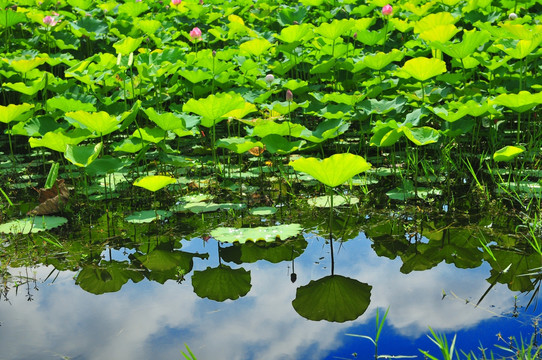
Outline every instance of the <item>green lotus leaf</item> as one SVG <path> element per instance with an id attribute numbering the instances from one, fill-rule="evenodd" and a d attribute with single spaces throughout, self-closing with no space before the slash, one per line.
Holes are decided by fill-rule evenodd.
<path id="1" fill-rule="evenodd" d="M 132 138 L 125 139 L 120 142 L 113 144 L 113 151 L 118 152 L 116 151 L 131 153 L 136 153 L 140 151 L 147 146 L 148 143 L 144 141 L 139 138 L 135 138 L 131 137 Z"/>
<path id="2" fill-rule="evenodd" d="M 180 116 L 174 113 L 169 112 L 165 113 L 158 113 L 151 107 L 143 110 L 150 120 L 157 124 L 161 129 L 165 130 L 186 129 L 185 120 Z"/>
<path id="3" fill-rule="evenodd" d="M 148 35 L 152 35 L 153 34 L 162 26 L 161 22 L 157 20 L 147 19 L 137 19 L 136 23 L 138 28 Z M 123 4 L 126 5 L 128 4 Z"/>
<path id="4" fill-rule="evenodd" d="M 30 138 L 29 141 L 31 148 L 40 147 L 45 147 L 58 152 L 65 152 L 67 145 L 76 145 L 85 140 L 89 138 L 91 134 L 85 129 L 76 129 L 68 133 L 62 131 L 54 132 L 48 132 L 41 138 Z"/>
<path id="5" fill-rule="evenodd" d="M 414 33 L 421 33 L 432 30 L 442 25 L 451 24 L 455 24 L 459 20 L 455 18 L 452 14 L 448 12 L 441 12 L 437 13 L 430 14 L 416 22 L 414 26 Z"/>
<path id="6" fill-rule="evenodd" d="M 454 122 L 468 115 L 475 117 L 478 117 L 488 112 L 489 110 L 489 104 L 487 100 L 482 102 L 478 101 L 470 100 L 464 103 L 462 102 L 450 102 L 445 105 L 448 107 L 428 107 L 432 112 L 448 122 Z"/>
<path id="7" fill-rule="evenodd" d="M 58 227 L 67 223 L 67 219 L 63 217 L 51 216 L 36 216 L 23 219 L 15 220 L 6 223 L 0 224 L 0 233 L 7 234 L 24 234 L 35 233 L 52 229 Z"/>
<path id="8" fill-rule="evenodd" d="M 75 278 L 76 282 L 83 290 L 96 295 L 106 293 L 115 292 L 120 290 L 122 286 L 130 280 L 134 282 L 138 282 L 144 279 L 144 274 L 138 269 L 132 268 L 128 262 L 119 262 L 114 260 L 107 262 L 100 262 L 100 265 L 84 265 Z"/>
<path id="9" fill-rule="evenodd" d="M 64 156 L 66 159 L 75 165 L 81 167 L 85 167 L 92 163 L 99 155 L 101 151 L 103 146 L 102 142 L 95 145 L 88 145 L 84 146 L 68 144 L 65 149 Z"/>
<path id="10" fill-rule="evenodd" d="M 417 80 L 422 82 L 427 80 L 431 78 L 444 73 L 447 71 L 445 62 L 439 59 L 434 58 L 416 57 L 418 58 L 411 59 L 405 62 L 405 63 L 401 69 Z"/>
<path id="11" fill-rule="evenodd" d="M 345 205 L 353 205 L 358 203 L 359 199 L 353 196 L 349 196 L 333 195 L 333 206 L 335 207 Z M 329 196 L 325 195 L 326 196 L 321 196 L 313 198 L 308 199 L 308 204 L 315 207 L 323 208 L 327 208 L 331 207 L 331 200 Z"/>
<path id="12" fill-rule="evenodd" d="M 98 19 L 94 17 L 89 17 L 85 16 L 74 22 L 70 22 L 71 27 L 74 34 L 78 37 L 87 36 L 91 40 L 95 40 L 97 36 L 103 36 L 108 33 L 109 29 L 107 22 Z M 91 1 L 81 0 L 87 3 L 92 3 Z"/>
<path id="13" fill-rule="evenodd" d="M 213 74 L 208 71 L 200 69 L 194 70 L 195 69 L 188 70 L 190 69 L 183 69 L 176 72 L 180 75 L 191 82 L 191 83 L 196 84 L 200 82 L 208 80 L 213 78 Z"/>
<path id="14" fill-rule="evenodd" d="M 425 15 L 435 4 L 436 3 L 430 2 L 420 5 L 418 4 L 407 2 L 403 4 L 402 3 L 403 9 L 404 9 L 416 15 L 416 16 L 421 17 Z"/>
<path id="15" fill-rule="evenodd" d="M 370 145 L 373 146 L 385 147 L 390 146 L 396 143 L 403 135 L 403 127 L 397 128 L 384 127 L 377 130 L 371 138 L 370 141 Z"/>
<path id="16" fill-rule="evenodd" d="M 291 7 L 287 6 L 282 8 L 278 15 L 278 21 L 281 26 L 290 25 L 303 22 L 304 19 L 307 14 L 308 10 L 305 6 L 299 6 Z"/>
<path id="17" fill-rule="evenodd" d="M 302 140 L 290 141 L 283 136 L 276 134 L 270 134 L 262 138 L 262 142 L 265 146 L 267 151 L 273 154 L 279 154 L 283 155 L 285 154 L 289 154 L 300 149 L 307 141 Z"/>
<path id="18" fill-rule="evenodd" d="M 470 31 L 464 30 L 463 34 L 463 38 L 461 42 L 456 43 L 452 44 L 444 44 L 437 42 L 431 43 L 431 47 L 438 49 L 445 53 L 453 58 L 464 59 L 471 55 L 479 47 L 484 44 L 489 40 L 490 36 L 489 32 L 483 31 L 472 30 Z"/>
<path id="19" fill-rule="evenodd" d="M 128 2 L 130 3 L 125 3 L 120 5 L 118 8 L 118 12 L 119 16 L 122 15 L 126 15 L 130 20 L 134 20 L 136 18 L 142 13 L 148 10 L 150 8 L 149 7 L 146 3 L 142 2 Z"/>
<path id="20" fill-rule="evenodd" d="M 368 46 L 373 46 L 378 43 L 383 41 L 385 39 L 386 35 L 387 34 L 383 31 L 373 31 L 366 30 L 362 31 L 358 31 L 356 39 L 364 44 Z"/>
<path id="21" fill-rule="evenodd" d="M 341 119 L 332 119 L 321 122 L 316 128 L 309 137 L 304 131 L 300 136 L 300 137 L 308 141 L 315 143 L 320 143 L 328 139 L 334 138 L 346 132 L 351 124 Z"/>
<path id="22" fill-rule="evenodd" d="M 276 35 L 276 38 L 283 42 L 288 43 L 306 42 L 314 37 L 313 26 L 309 24 L 302 24 L 298 25 L 291 25 L 282 29 L 280 35 Z"/>
<path id="23" fill-rule="evenodd" d="M 63 96 L 59 96 L 57 97 L 51 98 L 46 101 L 48 109 L 58 109 L 64 112 L 71 112 L 79 110 L 91 112 L 96 111 L 96 108 L 94 104 L 90 103 L 83 102 L 79 99 L 75 99 L 67 98 Z"/>
<path id="24" fill-rule="evenodd" d="M 25 59 L 13 60 L 9 61 L 9 65 L 16 71 L 22 73 L 27 73 L 32 70 L 46 62 L 46 58 L 36 57 L 37 58 L 29 59 Z"/>
<path id="25" fill-rule="evenodd" d="M 0 106 L 0 122 L 5 123 L 9 123 L 15 121 L 23 121 L 27 119 L 33 114 L 29 111 L 34 108 L 33 104 L 24 103 L 19 105 L 11 104 L 4 106 Z"/>
<path id="26" fill-rule="evenodd" d="M 273 45 L 268 40 L 259 38 L 257 39 L 253 39 L 243 43 L 239 47 L 240 50 L 256 57 L 259 57 L 268 51 Z"/>
<path id="27" fill-rule="evenodd" d="M 201 124 L 202 125 L 209 128 L 223 119 L 228 117 L 228 113 L 234 110 L 245 108 L 245 101 L 241 95 L 234 93 L 221 93 L 214 95 L 210 95 L 206 98 L 196 100 L 191 99 L 183 105 L 183 112 L 192 112 L 202 117 Z"/>
<path id="28" fill-rule="evenodd" d="M 137 138 L 141 139 L 146 142 L 156 143 L 160 143 L 162 141 L 167 138 L 167 133 L 164 129 L 154 127 L 152 128 L 145 127 L 143 128 L 135 129 L 132 135 L 133 138 Z"/>
<path id="29" fill-rule="evenodd" d="M 141 187 L 153 192 L 157 191 L 171 184 L 175 184 L 177 180 L 169 176 L 159 175 L 151 175 L 149 176 L 142 177 L 136 180 L 133 184 L 135 186 Z"/>
<path id="30" fill-rule="evenodd" d="M 27 18 L 24 13 L 19 12 L 11 10 L 12 9 L 7 8 L 6 10 L 2 9 L 0 11 L 0 26 L 4 28 L 7 28 L 15 25 L 19 23 L 27 21 Z M 4 6 L 1 7 L 4 8 Z"/>
<path id="31" fill-rule="evenodd" d="M 404 56 L 404 52 L 394 49 L 388 53 L 379 52 L 367 55 L 363 57 L 362 61 L 365 66 L 377 71 L 379 71 L 391 63 L 402 60 Z"/>
<path id="32" fill-rule="evenodd" d="M 403 127 L 403 132 L 408 139 L 418 146 L 422 146 L 433 143 L 437 142 L 440 136 L 439 131 L 427 126 L 422 127 L 414 128 Z"/>
<path id="33" fill-rule="evenodd" d="M 504 29 L 511 34 L 514 39 L 521 40 L 532 40 L 538 36 L 539 36 L 540 32 L 542 28 L 540 27 L 533 29 L 529 27 L 524 24 L 518 24 L 508 22 L 501 24 L 501 28 Z"/>
<path id="34" fill-rule="evenodd" d="M 368 308 L 370 301 L 372 286 L 353 279 L 338 275 L 331 275 L 318 280 L 313 280 L 308 284 L 297 289 L 295 299 L 291 302 L 296 312 L 307 319 L 315 321 L 326 320 L 332 322 L 342 322 L 354 320 L 363 314 Z"/>
<path id="35" fill-rule="evenodd" d="M 113 132 L 120 128 L 120 118 L 110 115 L 106 112 L 102 111 L 93 113 L 81 110 L 73 112 L 67 112 L 65 115 L 67 120 L 78 127 L 86 128 L 93 132 L 95 132 L 99 135 L 103 136 Z"/>
<path id="36" fill-rule="evenodd" d="M 284 136 L 299 137 L 303 135 L 310 136 L 313 134 L 307 128 L 300 124 L 288 122 L 289 121 L 281 122 L 277 122 L 270 120 L 263 120 L 255 123 L 253 129 L 248 129 L 249 135 L 253 136 L 257 136 L 263 138 L 269 135 L 277 135 Z"/>
<path id="37" fill-rule="evenodd" d="M 492 103 L 504 106 L 513 110 L 521 113 L 530 110 L 536 106 L 542 103 L 542 92 L 533 94 L 527 91 L 521 91 L 517 94 L 502 94 L 498 96 L 490 102 Z"/>
<path id="38" fill-rule="evenodd" d="M 233 300 L 246 295 L 250 291 L 251 285 L 251 279 L 250 272 L 242 268 L 237 269 L 233 269 L 223 264 L 216 268 L 208 268 L 202 271 L 194 271 L 191 279 L 194 291 L 199 297 L 208 298 L 212 300 L 221 302 L 228 299 Z"/>
<path id="39" fill-rule="evenodd" d="M 242 244 L 248 241 L 254 242 L 259 241 L 271 242 L 278 240 L 285 240 L 291 237 L 295 237 L 301 233 L 302 229 L 301 224 L 285 224 L 274 226 L 264 227 L 242 228 L 219 227 L 211 231 L 210 235 L 218 241 L 229 243 L 240 243 Z"/>
<path id="40" fill-rule="evenodd" d="M 526 151 L 525 147 L 521 146 L 506 146 L 494 152 L 493 157 L 494 161 L 499 162 L 508 162 L 514 159 L 520 154 Z"/>
<path id="41" fill-rule="evenodd" d="M 166 219 L 172 215 L 172 212 L 163 210 L 145 210 L 141 211 L 135 212 L 125 218 L 125 221 L 132 223 L 140 224 L 145 223 L 149 223 L 158 220 Z"/>
<path id="42" fill-rule="evenodd" d="M 112 157 L 110 154 L 95 160 L 85 168 L 87 174 L 91 176 L 110 174 L 119 172 L 122 169 L 132 164 L 133 162 L 132 160 L 124 158 Z"/>
<path id="43" fill-rule="evenodd" d="M 335 154 L 328 158 L 321 160 L 313 157 L 297 159 L 289 164 L 291 166 L 297 171 L 301 171 L 310 175 L 322 183 L 331 187 L 335 187 L 345 183 L 355 175 L 368 170 L 371 166 L 371 164 L 367 163 L 363 157 L 357 155 L 345 153 L 347 154 Z"/>
<path id="44" fill-rule="evenodd" d="M 174 206 L 170 210 L 174 212 L 180 212 L 189 211 L 196 214 L 212 212 L 223 209 L 226 210 L 231 209 L 236 210 L 240 210 L 246 207 L 246 204 L 234 203 L 209 203 L 201 201 L 194 201 L 184 204 L 179 204 Z"/>
<path id="45" fill-rule="evenodd" d="M 444 43 L 448 41 L 456 35 L 460 30 L 453 24 L 442 24 L 435 27 L 429 30 L 424 31 L 419 34 L 419 37 L 424 40 L 428 43 L 437 42 Z"/>
<path id="46" fill-rule="evenodd" d="M 40 91 L 45 88 L 48 78 L 47 74 L 42 74 L 44 75 L 32 81 L 28 81 L 25 83 L 22 82 L 12 83 L 7 82 L 3 84 L 6 87 L 23 94 L 30 96 L 32 96 L 36 94 Z"/>
<path id="47" fill-rule="evenodd" d="M 218 140 L 215 145 L 218 147 L 226 148 L 229 150 L 239 154 L 244 153 L 253 148 L 258 147 L 263 148 L 263 143 L 258 141 L 251 141 L 250 139 L 237 137 L 229 137 L 231 138 L 226 138 Z"/>
<path id="48" fill-rule="evenodd" d="M 363 100 L 360 104 L 361 107 L 368 115 L 373 114 L 385 114 L 389 112 L 394 111 L 401 112 L 402 108 L 407 102 L 407 98 L 403 96 L 398 96 L 391 100 L 381 99 L 383 100 L 369 99 Z"/>
<path id="49" fill-rule="evenodd" d="M 339 38 L 339 37 L 343 35 L 347 35 L 354 26 L 355 22 L 349 19 L 343 19 L 339 20 L 335 19 L 330 23 L 323 23 L 319 26 L 314 29 L 314 32 L 326 38 L 331 40 L 335 40 Z"/>
<path id="50" fill-rule="evenodd" d="M 516 43 L 514 47 L 506 47 L 501 44 L 495 45 L 502 50 L 510 56 L 516 59 L 522 59 L 533 53 L 534 50 L 539 46 L 542 41 L 542 36 L 538 36 L 530 40 L 521 40 Z"/>

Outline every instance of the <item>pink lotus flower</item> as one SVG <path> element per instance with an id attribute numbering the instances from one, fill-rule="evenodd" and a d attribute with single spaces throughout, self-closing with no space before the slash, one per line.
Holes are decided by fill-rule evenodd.
<path id="1" fill-rule="evenodd" d="M 175 6 L 176 5 L 180 5 L 182 1 L 183 0 L 171 0 L 171 4 Z"/>
<path id="2" fill-rule="evenodd" d="M 57 24 L 61 21 L 57 20 L 52 16 L 51 16 L 48 15 L 43 18 L 43 22 L 45 25 L 53 27 L 57 25 Z"/>
<path id="3" fill-rule="evenodd" d="M 190 32 L 189 34 L 191 38 L 195 40 L 196 39 L 200 39 L 202 38 L 202 34 L 201 30 L 197 27 L 194 27 Z"/>
<path id="4" fill-rule="evenodd" d="M 384 16 L 388 16 L 392 14 L 393 10 L 392 6 L 388 4 L 382 8 L 382 13 Z"/>

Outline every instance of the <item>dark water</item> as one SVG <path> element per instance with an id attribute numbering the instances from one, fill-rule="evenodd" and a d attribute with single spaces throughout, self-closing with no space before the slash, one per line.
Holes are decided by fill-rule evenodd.
<path id="1" fill-rule="evenodd" d="M 438 356 L 439 350 L 427 337 L 429 327 L 436 331 L 446 333 L 449 341 L 457 334 L 456 348 L 478 353 L 480 345 L 499 354 L 505 354 L 493 344 L 508 345 L 496 335 L 530 338 L 534 331 L 533 322 L 539 314 L 533 305 L 526 311 L 523 307 L 530 299 L 530 295 L 510 291 L 506 285 L 496 283 L 477 308 L 476 303 L 490 285 L 487 280 L 491 269 L 487 262 L 475 269 L 459 269 L 455 265 L 442 262 L 428 271 L 401 272 L 402 260 L 377 256 L 371 247 L 372 241 L 361 232 L 357 237 L 343 243 L 334 242 L 335 273 L 372 286 L 369 308 L 355 320 L 341 323 L 308 320 L 299 315 L 292 306 L 298 287 L 330 274 L 330 247 L 323 238 L 312 234 L 303 234 L 309 245 L 293 264 L 297 279 L 291 283 L 292 261 L 284 261 L 274 264 L 264 260 L 241 265 L 251 276 L 249 293 L 236 300 L 216 301 L 198 297 L 194 292 L 189 272 L 181 283 L 169 279 L 163 284 L 145 279 L 137 283 L 128 281 L 120 291 L 96 295 L 83 290 L 75 282 L 76 272 L 66 271 L 58 272 L 51 265 L 8 269 L 13 277 L 36 279 L 15 288 L 13 283 L 0 305 L 0 359 L 183 359 L 181 352 L 187 343 L 199 359 L 317 359 L 354 358 L 369 359 L 375 352 L 369 340 L 347 336 L 347 333 L 374 336 L 376 310 L 390 309 L 379 343 L 380 355 L 414 355 L 423 360 L 420 348 Z M 182 250 L 188 252 L 209 253 L 209 259 L 194 258 L 194 271 L 220 265 L 215 240 L 182 240 Z M 104 260 L 126 260 L 133 249 L 103 251 Z M 233 269 L 240 266 L 229 263 Z"/>

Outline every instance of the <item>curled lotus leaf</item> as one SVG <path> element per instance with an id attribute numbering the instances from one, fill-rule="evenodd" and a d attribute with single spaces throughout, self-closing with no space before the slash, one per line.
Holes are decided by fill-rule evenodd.
<path id="1" fill-rule="evenodd" d="M 335 187 L 346 182 L 354 176 L 371 168 L 371 164 L 366 162 L 364 158 L 358 155 L 346 153 L 344 154 L 335 154 L 328 158 L 321 160 L 313 157 L 307 158 L 303 158 L 290 162 L 290 164 L 295 170 L 307 173 L 322 183 L 331 187 Z"/>

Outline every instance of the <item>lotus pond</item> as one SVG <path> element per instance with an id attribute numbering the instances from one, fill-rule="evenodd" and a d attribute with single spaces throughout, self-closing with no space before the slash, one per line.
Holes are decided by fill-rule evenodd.
<path id="1" fill-rule="evenodd" d="M 468 358 L 537 358 L 540 329 L 537 307 L 542 276 L 542 131 L 540 127 L 542 30 L 540 0 L 418 0 L 412 1 L 302 0 L 298 2 L 251 0 L 94 1 L 90 0 L 0 1 L 0 121 L 4 133 L 0 138 L 0 333 L 1 359 L 144 359 L 349 359 L 393 356 L 437 359 Z"/>

